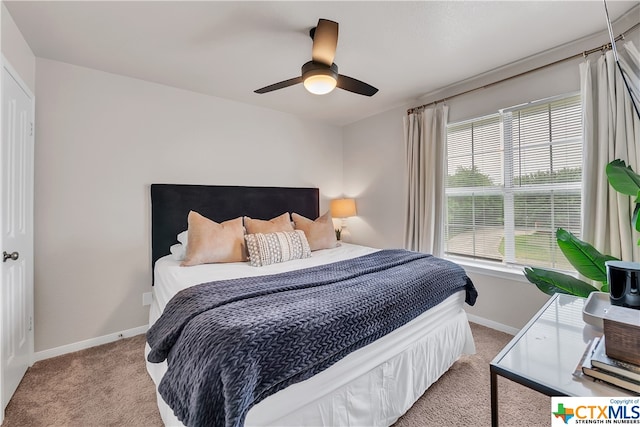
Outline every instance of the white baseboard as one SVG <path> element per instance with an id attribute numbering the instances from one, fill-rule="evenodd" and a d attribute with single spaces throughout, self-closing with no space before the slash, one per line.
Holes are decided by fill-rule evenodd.
<path id="1" fill-rule="evenodd" d="M 32 363 L 73 352 L 116 341 L 120 339 L 126 338 L 145 333 L 148 329 L 148 325 L 144 325 L 142 326 L 86 340 L 58 347 L 37 352 L 34 353 Z"/>
<path id="2" fill-rule="evenodd" d="M 471 322 L 503 332 L 512 335 L 516 335 L 519 331 L 519 329 L 506 325 L 484 318 L 471 314 L 467 313 L 467 317 Z"/>

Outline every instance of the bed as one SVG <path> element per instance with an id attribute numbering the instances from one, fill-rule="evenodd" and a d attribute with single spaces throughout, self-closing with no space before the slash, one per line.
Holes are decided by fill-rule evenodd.
<path id="1" fill-rule="evenodd" d="M 380 426 L 393 424 L 461 355 L 475 353 L 473 340 L 463 305 L 469 296 L 466 290 L 458 290 L 399 327 L 331 362 L 329 366 L 301 380 L 279 387 L 275 393 L 258 398 L 239 423 L 249 426 L 356 425 Z M 293 274 L 300 271 L 310 271 L 379 255 L 383 252 L 377 249 L 343 243 L 339 247 L 314 251 L 311 257 L 256 268 L 244 263 L 210 264 L 183 268 L 169 253 L 170 246 L 176 243 L 176 235 L 187 229 L 186 218 L 191 209 L 215 221 L 223 221 L 245 215 L 250 217 L 268 219 L 286 212 L 296 212 L 309 218 L 319 217 L 318 190 L 313 188 L 207 186 L 155 184 L 151 186 L 152 212 L 152 259 L 154 267 L 153 303 L 150 309 L 149 326 L 156 326 L 167 308 L 183 290 L 192 290 L 209 281 L 235 281 L 242 277 L 256 277 Z M 159 410 L 165 425 L 183 425 L 158 391 L 157 396 Z M 166 360 L 159 363 L 146 362 L 148 371 L 158 389 L 169 368 Z M 148 361 L 152 350 L 148 343 L 145 355 Z M 190 424 L 206 424 L 202 421 Z"/>

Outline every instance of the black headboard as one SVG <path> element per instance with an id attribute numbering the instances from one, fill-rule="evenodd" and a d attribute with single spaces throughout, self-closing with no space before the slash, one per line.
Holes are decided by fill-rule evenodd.
<path id="1" fill-rule="evenodd" d="M 177 234 L 187 229 L 187 218 L 189 210 L 193 210 L 214 221 L 219 222 L 245 215 L 257 219 L 270 219 L 286 212 L 295 212 L 306 217 L 316 219 L 319 215 L 319 190 L 315 188 L 263 187 L 163 184 L 151 184 L 152 245 L 152 267 L 158 259 L 170 253 L 169 247 L 177 242 L 176 238 Z"/>

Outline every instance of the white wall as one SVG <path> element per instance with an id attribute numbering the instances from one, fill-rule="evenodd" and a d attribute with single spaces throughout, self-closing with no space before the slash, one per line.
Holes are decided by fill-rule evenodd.
<path id="1" fill-rule="evenodd" d="M 280 186 L 313 186 L 321 188 L 322 208 L 328 207 L 326 198 L 339 194 L 342 188 L 342 134 L 339 128 L 302 120 L 290 115 L 134 79 L 38 58 L 36 66 L 37 94 L 35 204 L 36 249 L 35 286 L 35 347 L 39 351 L 147 324 L 148 308 L 142 306 L 142 293 L 151 291 L 149 184 L 154 183 L 175 183 Z"/>
<path id="2" fill-rule="evenodd" d="M 358 216 L 348 219 L 348 229 L 353 242 L 374 247 L 397 248 L 403 247 L 403 237 L 405 186 L 404 165 L 405 160 L 402 119 L 407 107 L 402 107 L 355 123 L 344 128 L 343 133 L 344 142 L 343 153 L 345 195 L 356 199 Z"/>
<path id="3" fill-rule="evenodd" d="M 561 93 L 579 90 L 579 77 L 578 64 L 583 61 L 582 52 L 603 46 L 610 43 L 603 16 L 603 31 L 585 38 L 504 66 L 468 80 L 438 90 L 420 97 L 420 103 L 428 103 L 446 98 L 449 106 L 449 122 L 455 122 L 496 112 L 500 108 L 512 106 L 525 102 L 541 99 Z M 614 34 L 617 35 L 637 24 L 640 13 L 640 5 L 629 11 L 613 24 Z M 575 55 L 577 57 L 545 69 L 491 86 L 495 82 Z M 640 43 L 640 28 L 626 35 L 626 40 L 633 40 L 637 48 Z M 452 98 L 453 95 L 472 89 L 486 87 L 486 88 L 474 91 L 462 96 Z M 595 59 L 601 53 L 597 52 L 590 56 Z"/>
<path id="4" fill-rule="evenodd" d="M 344 127 L 344 166 L 345 194 L 357 198 L 358 217 L 350 219 L 349 226 L 352 242 L 379 247 L 401 247 L 403 243 L 405 188 L 405 163 L 402 119 L 406 114 L 406 108 L 397 108 Z M 449 123 L 496 112 L 501 108 L 564 93 L 579 91 L 579 73 L 578 64 L 582 61 L 581 57 L 491 87 L 448 100 L 449 110 Z M 517 279 L 507 279 L 481 273 L 474 269 L 469 275 L 480 292 L 475 307 L 467 307 L 468 313 L 514 328 L 521 328 L 549 298 L 521 276 Z M 603 33 L 512 65 L 472 80 L 439 91 L 421 98 L 422 103 L 435 101 L 539 66 L 606 43 L 609 38 Z M 639 8 L 637 7 L 615 26 L 620 32 L 636 23 Z M 629 38 L 636 40 L 640 31 L 635 31 Z"/>
<path id="5" fill-rule="evenodd" d="M 1 4 L 1 42 L 0 44 L 2 53 L 32 92 L 35 93 L 35 57 L 33 53 L 13 20 L 4 3 Z"/>

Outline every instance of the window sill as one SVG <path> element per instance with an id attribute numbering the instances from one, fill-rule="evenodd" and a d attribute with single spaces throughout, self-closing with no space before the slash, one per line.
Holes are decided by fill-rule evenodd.
<path id="1" fill-rule="evenodd" d="M 524 267 L 507 266 L 499 263 L 491 264 L 487 262 L 480 262 L 461 257 L 451 256 L 445 256 L 444 258 L 462 266 L 467 272 L 500 278 L 502 279 L 529 283 L 524 275 L 523 270 Z"/>

